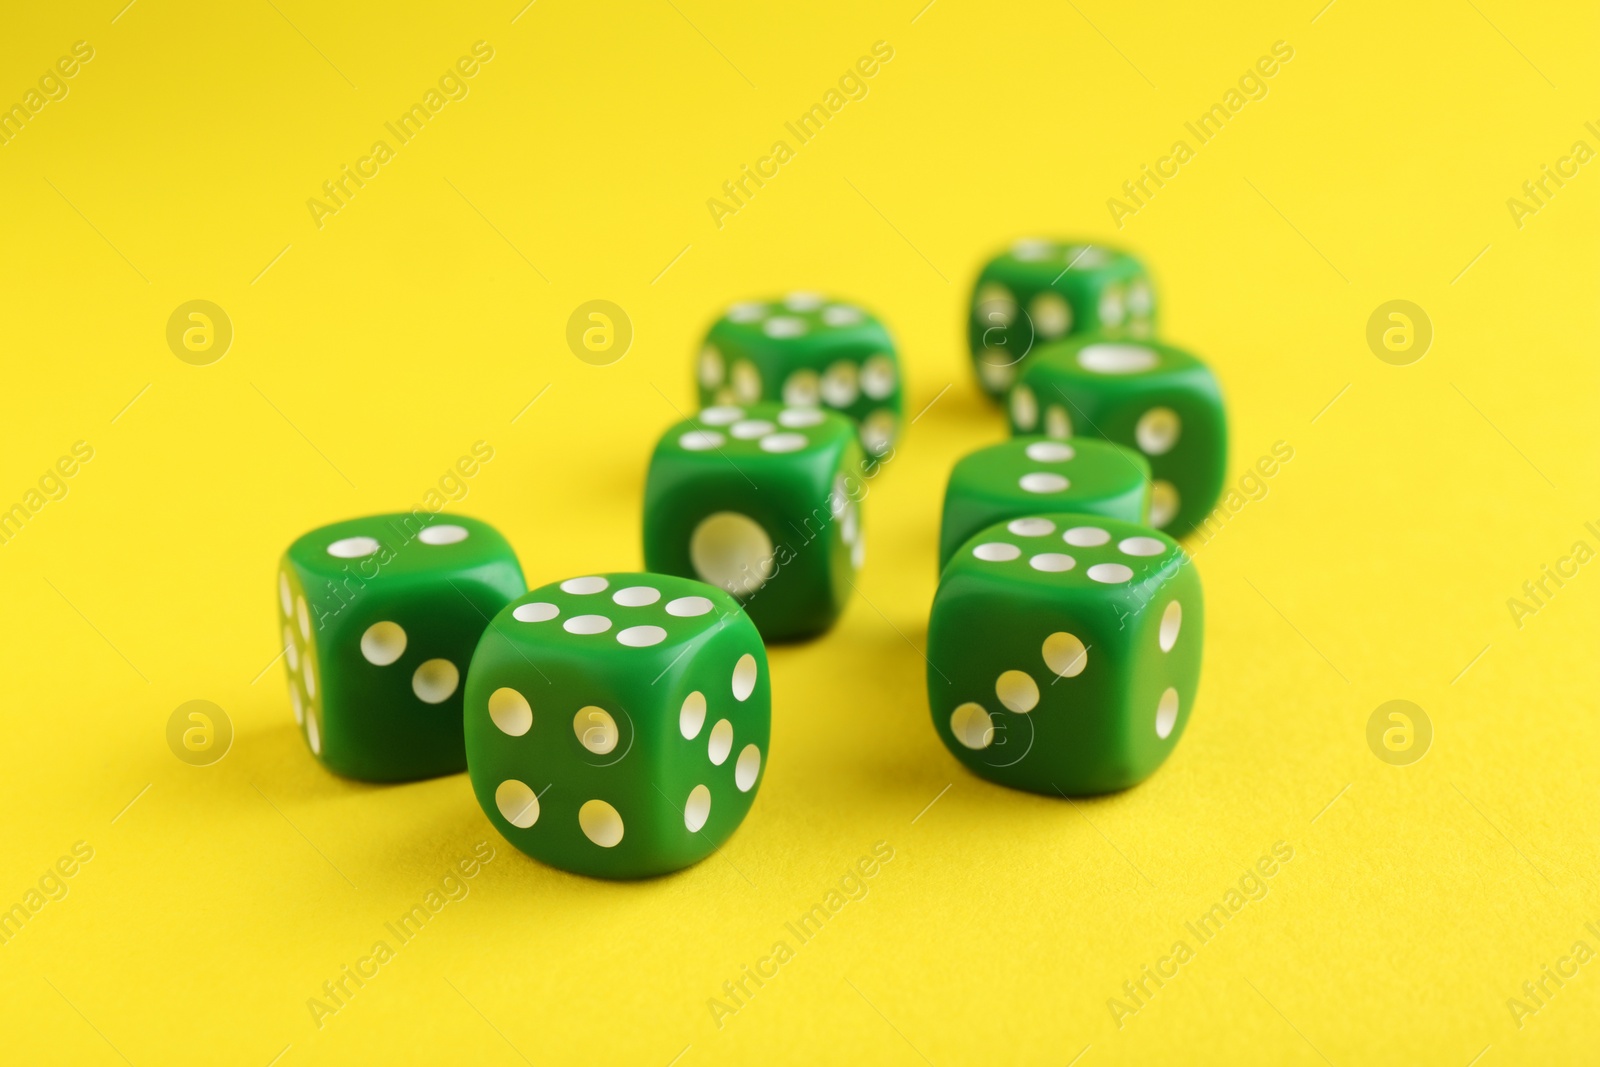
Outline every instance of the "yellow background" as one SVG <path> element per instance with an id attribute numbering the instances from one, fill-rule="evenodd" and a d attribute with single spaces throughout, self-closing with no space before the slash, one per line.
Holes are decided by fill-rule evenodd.
<path id="1" fill-rule="evenodd" d="M 1518 229 L 1505 202 L 1600 119 L 1593 6 L 1469 2 L 1199 5 L 834 3 L 789 13 L 705 0 L 367 5 L 104 3 L 11 6 L 0 34 L 0 103 L 18 99 L 79 39 L 96 55 L 0 154 L 0 342 L 5 375 L 0 502 L 9 507 L 79 439 L 95 457 L 0 553 L 5 707 L 0 905 L 15 903 L 78 840 L 95 856 L 0 952 L 0 1042 L 15 1063 L 620 1062 L 1124 1063 L 1206 1059 L 1285 1063 L 1548 1063 L 1591 1057 L 1600 1031 L 1600 962 L 1590 962 L 1519 1029 L 1505 1003 L 1600 923 L 1595 777 L 1600 566 L 1588 565 L 1518 629 L 1505 603 L 1600 520 L 1595 459 L 1597 166 L 1592 162 Z M 772 651 L 774 734 L 765 789 L 721 857 L 650 884 L 603 884 L 540 867 L 496 837 L 461 776 L 389 788 L 340 781 L 314 763 L 293 726 L 275 653 L 274 561 L 294 536 L 326 521 L 415 505 L 479 439 L 495 451 L 455 509 L 494 522 L 518 548 L 530 583 L 636 565 L 646 450 L 691 399 L 690 357 L 707 322 L 731 299 L 817 287 L 874 307 L 902 342 L 916 422 L 867 501 L 868 561 L 859 596 L 826 638 Z M 940 492 L 954 458 L 1005 433 L 971 382 L 962 327 L 968 285 L 986 254 L 1032 232 L 1116 240 L 1153 265 L 1166 336 L 1210 358 L 1226 388 L 1233 430 L 1230 481 L 1281 439 L 1295 456 L 1197 557 L 1209 604 L 1204 680 L 1189 731 L 1167 766 L 1126 795 L 1074 804 L 995 788 L 960 770 L 928 726 L 922 661 Z M 895 57 L 753 200 L 718 230 L 704 204 L 881 39 Z M 1105 204 L 1280 39 L 1295 58 L 1118 233 Z M 471 886 L 318 1030 L 305 1003 L 484 839 L 497 853 Z M 321 230 L 305 204 L 480 39 L 495 58 Z M 1295 856 L 1145 1007 L 1118 1027 L 1106 1005 L 1278 840 Z M 563 342 L 570 311 L 594 297 L 624 306 L 637 332 L 627 357 L 607 368 L 580 363 Z M 1435 728 L 1431 752 L 1408 768 L 1380 763 L 1364 740 L 1370 712 L 1391 698 L 1419 703 Z M 1437 335 L 1420 363 L 1386 366 L 1365 345 L 1368 315 L 1394 297 L 1422 305 Z M 237 738 L 215 766 L 185 766 L 164 740 L 172 709 L 194 698 L 224 707 Z M 236 337 L 220 363 L 190 367 L 166 348 L 168 315 L 197 297 L 225 307 Z M 895 856 L 808 945 L 784 930 L 880 840 Z M 796 954 L 719 1030 L 706 1003 L 783 938 Z"/>

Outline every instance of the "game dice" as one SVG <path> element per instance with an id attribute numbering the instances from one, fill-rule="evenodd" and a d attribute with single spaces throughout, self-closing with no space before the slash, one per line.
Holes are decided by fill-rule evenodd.
<path id="1" fill-rule="evenodd" d="M 1149 523 L 1174 536 L 1182 536 L 1194 527 L 1214 508 L 1223 486 L 1227 456 L 1226 414 L 1218 382 L 1209 368 L 1195 356 L 1169 344 L 1088 336 L 1055 343 L 1033 354 L 1008 399 L 1013 432 L 1066 438 L 1075 434 L 1098 436 L 1136 449 L 1149 459 L 1152 477 Z"/>
<path id="2" fill-rule="evenodd" d="M 1074 796 L 1120 790 L 1144 780 L 1168 757 L 1183 731 L 1195 698 L 1201 661 L 1203 610 L 1200 579 L 1188 557 L 1172 538 L 1138 524 L 1092 515 L 1046 512 L 986 527 L 961 545 L 942 574 L 932 607 L 927 648 L 929 697 L 935 730 L 950 751 L 974 773 L 1003 785 L 1046 794 Z"/>
<path id="3" fill-rule="evenodd" d="M 466 766 L 462 729 L 461 680 L 487 621 L 527 588 L 518 561 L 504 538 L 491 526 L 475 519 L 419 513 L 372 516 L 324 526 L 297 539 L 282 558 L 277 581 L 281 628 L 292 709 L 313 754 L 332 770 L 349 777 L 373 781 L 402 781 L 459 772 Z"/>
<path id="4" fill-rule="evenodd" d="M 845 417 L 818 409 L 761 404 L 745 407 L 716 405 L 669 429 L 655 448 L 647 476 L 644 510 L 644 559 L 649 571 L 697 578 L 735 596 L 768 641 L 809 636 L 831 627 L 852 593 L 854 573 L 863 565 L 865 548 L 859 503 L 866 491 L 862 479 L 866 466 L 851 423 Z"/>
<path id="5" fill-rule="evenodd" d="M 651 573 L 611 573 L 573 578 L 536 589 L 502 609 L 490 622 L 471 661 L 466 688 L 465 738 L 471 787 L 492 824 L 516 847 L 551 866 L 602 878 L 635 878 L 661 874 L 696 863 L 724 843 L 747 815 L 762 777 L 770 736 L 770 690 L 765 649 L 753 623 L 729 594 L 698 581 Z"/>
<path id="6" fill-rule="evenodd" d="M 1035 435 L 1018 437 L 974 451 L 957 462 L 950 475 L 945 494 L 939 542 L 939 564 L 941 569 L 960 545 L 980 529 L 1005 519 L 1022 519 L 1041 510 L 1081 512 L 1141 523 L 1146 522 L 1150 488 L 1150 466 L 1139 453 L 1099 438 L 1074 438 L 1065 442 Z"/>
<path id="7" fill-rule="evenodd" d="M 868 456 L 875 460 L 888 456 L 897 437 L 903 404 L 901 373 L 895 345 L 883 323 L 862 308 L 815 294 L 795 292 L 779 300 L 741 302 L 732 306 L 711 328 L 698 355 L 697 375 L 701 405 L 752 405 L 761 400 L 780 401 L 791 407 L 820 407 L 846 415 L 859 425 L 859 439 Z"/>
<path id="8" fill-rule="evenodd" d="M 969 344 L 980 384 L 990 396 L 1002 396 L 1015 381 L 1026 361 L 1040 346 L 1070 335 L 1117 329 L 1136 339 L 1153 334 L 1155 315 L 1153 291 L 1144 267 L 1135 257 L 1107 246 L 1030 238 L 1015 242 L 1008 251 L 987 262 L 974 285 L 969 320 Z"/>

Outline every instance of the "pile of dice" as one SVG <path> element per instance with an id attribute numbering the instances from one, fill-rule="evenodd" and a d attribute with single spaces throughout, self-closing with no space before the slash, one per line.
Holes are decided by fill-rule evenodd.
<path id="1" fill-rule="evenodd" d="M 629 879 L 671 872 L 706 857 L 733 833 L 749 810 L 764 773 L 770 734 L 770 682 L 764 641 L 811 637 L 832 627 L 852 594 L 865 551 L 862 512 L 868 482 L 892 462 L 903 415 L 902 369 L 889 331 L 860 306 L 796 292 L 778 300 L 734 304 L 711 328 L 695 362 L 701 410 L 664 433 L 651 456 L 642 517 L 646 572 L 581 575 L 528 591 L 514 551 L 486 522 L 419 511 L 338 522 L 303 535 L 284 553 L 277 586 L 292 709 L 312 753 L 333 772 L 365 781 L 403 781 L 466 771 L 484 813 L 517 848 L 553 866 L 594 876 Z M 1200 582 L 1177 540 L 1206 516 L 1221 490 L 1226 447 L 1225 415 L 1216 379 L 1195 356 L 1154 339 L 1154 296 L 1138 260 L 1103 246 L 1024 240 L 986 264 L 973 291 L 969 341 L 980 387 L 1006 403 L 1014 437 L 961 458 L 948 478 L 939 539 L 940 578 L 928 629 L 928 692 L 935 730 L 951 752 L 977 775 L 1019 789 L 1071 796 L 1128 788 L 1155 771 L 1181 735 L 1198 687 L 1203 613 Z"/>

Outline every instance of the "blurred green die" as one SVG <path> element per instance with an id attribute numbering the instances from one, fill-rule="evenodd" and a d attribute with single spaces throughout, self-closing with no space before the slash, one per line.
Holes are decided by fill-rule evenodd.
<path id="1" fill-rule="evenodd" d="M 710 328 L 697 361 L 697 378 L 701 406 L 751 405 L 761 401 L 781 401 L 790 407 L 819 407 L 848 416 L 859 426 L 860 441 L 868 456 L 879 459 L 889 453 L 898 434 L 903 407 L 901 372 L 895 345 L 883 323 L 862 308 L 816 294 L 796 292 L 778 300 L 736 303 Z"/>
<path id="2" fill-rule="evenodd" d="M 1217 503 L 1224 483 L 1227 458 L 1227 419 L 1221 391 L 1215 375 L 1200 359 L 1174 346 L 1154 341 L 1113 340 L 1090 335 L 1052 344 L 1033 354 L 1007 402 L 1014 434 L 1044 433 L 1053 438 L 1094 435 L 1136 449 L 1149 460 L 1152 476 L 1149 523 L 1179 538 L 1197 526 Z"/>
<path id="3" fill-rule="evenodd" d="M 1010 250 L 988 261 L 973 288 L 968 341 L 980 385 L 990 396 L 1001 397 L 1016 380 L 1030 355 L 1043 345 L 1074 334 L 1117 329 L 1136 339 L 1154 335 L 1155 305 L 1150 279 L 1139 260 L 1127 253 L 1102 245 L 1031 238 L 1015 242 Z"/>

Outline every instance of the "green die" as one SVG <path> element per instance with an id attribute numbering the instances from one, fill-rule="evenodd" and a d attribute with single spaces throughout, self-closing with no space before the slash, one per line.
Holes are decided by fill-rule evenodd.
<path id="1" fill-rule="evenodd" d="M 974 287 L 969 328 L 970 349 L 981 386 L 990 396 L 1001 397 L 1013 384 L 1030 354 L 1042 345 L 1073 334 L 1119 329 L 1136 338 L 1153 336 L 1155 320 L 1154 296 L 1145 268 L 1134 256 L 1105 246 L 1029 238 L 1020 241 L 985 265 Z"/>
<path id="2" fill-rule="evenodd" d="M 890 451 L 897 436 L 903 408 L 901 372 L 893 340 L 880 320 L 859 307 L 810 293 L 792 293 L 780 300 L 735 303 L 710 329 L 698 358 L 697 375 L 701 405 L 752 405 L 762 400 L 779 401 L 794 407 L 822 407 L 846 415 L 858 424 L 861 444 L 870 457 L 882 457 Z"/>
<path id="3" fill-rule="evenodd" d="M 866 466 L 849 420 L 818 409 L 759 404 L 750 407 L 716 406 L 672 427 L 659 441 L 650 463 L 644 503 L 644 559 L 649 571 L 698 578 L 737 597 L 766 640 L 813 636 L 833 625 L 847 601 L 865 552 L 859 500 L 865 491 L 861 476 Z"/>
<path id="4" fill-rule="evenodd" d="M 313 754 L 330 769 L 348 777 L 372 781 L 402 781 L 455 773 L 465 769 L 460 681 L 488 620 L 527 587 L 510 545 L 492 526 L 474 519 L 452 516 L 445 522 L 417 512 L 356 519 L 319 528 L 295 540 L 282 558 L 278 581 L 280 616 L 292 709 Z"/>
<path id="5" fill-rule="evenodd" d="M 974 451 L 957 462 L 951 472 L 945 494 L 939 544 L 939 563 L 941 570 L 962 543 L 980 530 L 1002 520 L 1016 520 L 1022 526 L 1039 521 L 1027 517 L 1041 511 L 1086 513 L 1142 523 L 1147 519 L 1151 468 L 1141 455 L 1119 445 L 1091 437 L 1060 441 L 1037 436 L 1022 436 Z"/>
<path id="6" fill-rule="evenodd" d="M 1051 344 L 1033 355 L 1009 398 L 1010 423 L 1015 434 L 1039 433 L 1055 438 L 1092 434 L 1136 449 L 1148 458 L 1153 476 L 1149 523 L 1175 536 L 1182 536 L 1199 524 L 1215 505 L 1223 487 L 1227 456 L 1226 414 L 1220 388 L 1211 370 L 1196 357 L 1176 347 L 1153 341 L 1134 342 L 1089 336 Z"/>
<path id="7" fill-rule="evenodd" d="M 583 576 L 535 589 L 501 611 L 488 626 L 473 658 L 467 680 L 465 730 L 469 774 L 476 797 L 492 823 L 517 848 L 551 866 L 600 878 L 636 878 L 662 874 L 696 863 L 724 843 L 747 815 L 759 784 L 770 738 L 770 687 L 765 649 L 753 624 L 730 595 L 694 580 L 648 573 Z"/>
<path id="8" fill-rule="evenodd" d="M 990 526 L 964 543 L 943 572 L 932 608 L 928 639 L 928 683 L 934 727 L 950 751 L 975 774 L 1010 787 L 1048 794 L 1096 794 L 1130 787 L 1150 775 L 1169 754 L 1182 733 L 1195 698 L 1201 662 L 1203 611 L 1200 580 L 1184 551 L 1171 538 L 1134 523 L 1081 514 L 1047 513 L 1031 518 L 1020 534 L 1015 523 Z"/>

